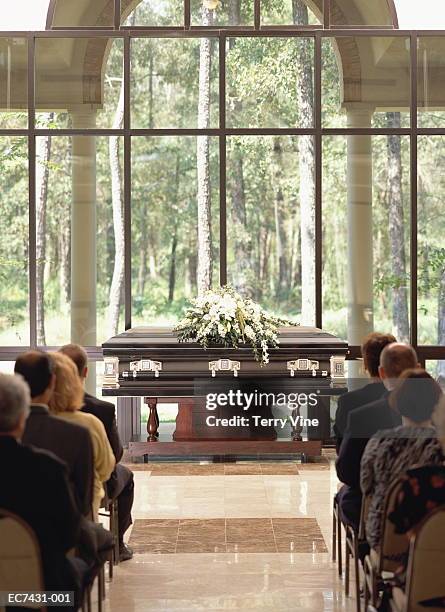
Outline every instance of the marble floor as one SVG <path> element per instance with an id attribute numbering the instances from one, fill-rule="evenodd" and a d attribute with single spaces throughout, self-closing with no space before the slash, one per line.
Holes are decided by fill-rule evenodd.
<path id="1" fill-rule="evenodd" d="M 117 566 L 113 582 L 107 586 L 106 612 L 181 611 L 259 610 L 266 612 L 356 610 L 353 597 L 345 598 L 342 582 L 338 577 L 336 565 L 331 562 L 332 497 L 338 486 L 332 462 L 321 464 L 178 464 L 138 465 L 135 474 L 136 491 L 133 532 L 129 530 L 126 535 L 135 549 L 134 559 Z"/>

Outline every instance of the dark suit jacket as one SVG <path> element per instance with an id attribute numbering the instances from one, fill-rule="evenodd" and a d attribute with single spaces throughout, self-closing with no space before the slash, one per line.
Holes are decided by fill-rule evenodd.
<path id="1" fill-rule="evenodd" d="M 391 408 L 388 401 L 389 393 L 385 394 L 381 399 L 356 409 L 350 412 L 347 426 L 336 463 L 337 475 L 340 481 L 354 489 L 360 490 L 360 465 L 363 453 L 368 441 L 377 431 L 391 428 L 401 425 L 401 416 Z"/>
<path id="2" fill-rule="evenodd" d="M 62 420 L 50 414 L 47 408 L 42 405 L 32 405 L 22 440 L 23 444 L 29 444 L 41 449 L 50 451 L 67 464 L 69 477 L 72 483 L 75 499 L 82 515 L 86 516 L 91 513 L 92 503 L 94 470 L 93 465 L 94 460 L 92 443 L 89 431 L 82 426 Z"/>
<path id="3" fill-rule="evenodd" d="M 85 392 L 84 399 L 84 405 L 81 411 L 92 414 L 98 418 L 103 424 L 117 464 L 121 460 L 123 453 L 123 447 L 117 429 L 115 411 L 115 407 L 112 403 L 101 400 Z M 107 489 L 109 497 L 114 497 L 114 493 L 117 485 L 116 467 L 113 471 L 107 484 Z"/>
<path id="4" fill-rule="evenodd" d="M 347 426 L 348 417 L 351 411 L 362 406 L 380 399 L 385 392 L 385 388 L 383 382 L 374 382 L 368 384 L 362 388 L 346 393 L 340 396 L 338 401 L 338 405 L 335 418 L 334 431 L 336 438 L 336 449 L 338 454 L 344 434 Z"/>
<path id="5" fill-rule="evenodd" d="M 71 565 L 65 557 L 66 552 L 77 545 L 80 517 L 72 493 L 65 464 L 59 460 L 51 453 L 21 444 L 10 436 L 0 436 L 0 507 L 18 515 L 28 523 L 35 533 L 40 545 L 44 572 L 45 588 L 49 590 L 72 590 L 72 572 Z"/>

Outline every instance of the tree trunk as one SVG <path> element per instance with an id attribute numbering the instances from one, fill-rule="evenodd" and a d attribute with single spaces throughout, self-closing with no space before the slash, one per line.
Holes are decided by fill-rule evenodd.
<path id="1" fill-rule="evenodd" d="M 299 192 L 300 198 L 301 240 L 300 244 L 301 252 L 301 290 L 302 302 L 301 323 L 305 325 L 313 325 L 315 321 L 315 174 L 315 160 L 314 141 L 312 136 L 298 136 L 298 141 L 300 188 Z M 297 50 L 298 60 L 296 64 L 297 78 L 297 96 L 299 127 L 308 128 L 313 126 L 313 57 L 309 46 L 302 40 L 295 39 Z M 292 0 L 293 14 L 293 20 L 295 25 L 309 25 L 307 6 L 300 0 Z"/>
<path id="2" fill-rule="evenodd" d="M 174 233 L 172 239 L 170 260 L 169 283 L 168 303 L 173 302 L 174 296 L 175 287 L 176 279 L 176 262 L 177 240 L 177 226 L 175 225 Z"/>
<path id="3" fill-rule="evenodd" d="M 138 295 L 143 298 L 144 295 L 147 272 L 147 260 L 148 250 L 147 245 L 148 241 L 147 224 L 148 209 L 146 199 L 144 198 L 141 203 L 141 211 L 140 228 L 141 242 L 139 251 L 140 255 L 138 277 Z M 149 52 L 149 86 L 148 109 L 148 128 L 153 129 L 153 107 L 154 93 L 153 95 L 154 65 L 151 44 L 148 48 Z M 152 268 L 150 268 L 150 276 L 154 279 L 156 275 Z"/>
<path id="4" fill-rule="evenodd" d="M 111 182 L 114 236 L 115 244 L 115 257 L 113 275 L 109 295 L 109 302 L 107 319 L 108 335 L 113 336 L 118 333 L 119 316 L 123 290 L 125 269 L 124 264 L 125 259 L 124 244 L 124 211 L 121 174 L 120 157 L 119 153 L 120 149 L 120 141 L 118 136 L 110 136 L 109 143 L 109 156 L 111 175 Z M 122 127 L 124 112 L 124 85 L 122 81 L 120 92 L 119 99 L 113 123 L 113 129 L 119 129 Z"/>
<path id="5" fill-rule="evenodd" d="M 252 238 L 247 226 L 247 220 L 245 196 L 243 153 L 240 145 L 235 144 L 231 157 L 231 165 L 232 169 L 230 185 L 231 197 L 231 215 L 234 228 L 234 267 L 232 271 L 233 287 L 247 297 L 257 297 L 261 292 L 261 288 L 251 286 L 247 272 L 251 269 L 252 243 Z M 228 4 L 229 16 L 229 25 L 236 26 L 241 23 L 241 0 L 229 0 Z M 236 38 L 232 36 L 229 40 L 229 48 L 233 49 L 236 44 Z M 242 109 L 242 103 L 238 99 L 236 103 L 238 112 Z"/>
<path id="6" fill-rule="evenodd" d="M 175 218 L 171 249 L 169 279 L 169 287 L 168 300 L 170 304 L 173 301 L 174 297 L 176 278 L 177 245 L 178 241 L 177 237 L 178 233 L 178 226 L 179 224 L 178 211 Z M 176 157 L 175 174 L 175 181 L 174 200 L 177 204 L 179 200 L 180 176 L 180 157 L 178 153 Z"/>
<path id="7" fill-rule="evenodd" d="M 277 272 L 275 286 L 275 294 L 278 300 L 283 299 L 286 293 L 286 273 L 287 269 L 286 258 L 286 237 L 283 218 L 284 213 L 283 208 L 283 203 L 284 199 L 281 185 L 282 177 L 282 148 L 280 138 L 276 137 L 273 143 L 273 182 L 275 186 L 274 209 L 275 231 Z"/>
<path id="8" fill-rule="evenodd" d="M 62 311 L 65 310 L 70 300 L 70 263 L 71 257 L 70 253 L 71 239 L 71 231 L 69 217 L 68 215 L 69 211 L 64 211 L 60 229 L 59 247 L 60 259 L 59 267 L 60 271 L 60 284 L 61 288 L 60 303 L 60 307 Z"/>
<path id="9" fill-rule="evenodd" d="M 49 171 L 49 164 L 51 153 L 51 136 L 42 136 L 37 139 L 37 146 L 36 155 L 37 159 L 36 172 L 36 279 L 36 309 L 37 345 L 46 345 L 45 330 L 44 291 L 44 283 L 46 252 L 46 221 Z M 49 115 L 47 119 L 51 120 L 52 115 Z"/>
<path id="10" fill-rule="evenodd" d="M 388 171 L 388 185 L 387 189 L 388 195 L 390 254 L 392 275 L 396 281 L 396 285 L 393 289 L 392 303 L 393 323 L 396 335 L 400 341 L 409 341 L 409 333 L 408 299 L 406 281 L 406 262 L 404 232 L 404 222 L 402 181 L 401 138 L 397 135 L 390 135 L 387 139 Z M 400 112 L 390 112 L 386 114 L 388 128 L 400 128 Z"/>
<path id="11" fill-rule="evenodd" d="M 211 197 L 210 174 L 210 136 L 197 136 L 197 181 L 198 225 L 198 264 L 197 277 L 198 293 L 202 293 L 210 289 L 212 284 L 212 244 L 211 221 Z M 211 59 L 211 40 L 207 38 L 201 38 L 200 47 L 198 116 L 198 129 L 205 129 L 210 127 L 210 81 Z M 203 25 L 208 26 L 212 25 L 213 19 L 213 12 L 203 6 L 202 11 Z"/>

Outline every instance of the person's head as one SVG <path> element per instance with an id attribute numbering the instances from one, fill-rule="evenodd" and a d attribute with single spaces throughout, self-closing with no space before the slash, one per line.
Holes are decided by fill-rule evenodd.
<path id="1" fill-rule="evenodd" d="M 14 369 L 14 372 L 21 375 L 29 386 L 31 397 L 33 402 L 47 404 L 51 398 L 54 388 L 55 383 L 54 368 L 51 356 L 41 351 L 29 351 L 22 354 L 17 358 Z"/>
<path id="2" fill-rule="evenodd" d="M 75 365 L 72 360 L 62 353 L 52 353 L 52 357 L 54 364 L 56 382 L 54 392 L 50 400 L 49 405 L 50 411 L 55 414 L 66 412 L 73 412 L 80 409 L 83 404 L 83 395 L 84 397 L 83 387 Z"/>
<path id="3" fill-rule="evenodd" d="M 380 356 L 379 375 L 388 390 L 392 390 L 395 386 L 397 380 L 404 371 L 410 369 L 416 369 L 419 365 L 417 355 L 414 349 L 411 345 L 402 343 L 395 342 L 387 345 L 382 351 Z"/>
<path id="4" fill-rule="evenodd" d="M 380 357 L 383 350 L 386 346 L 396 342 L 396 338 L 391 334 L 384 334 L 376 332 L 372 332 L 365 337 L 362 346 L 361 350 L 364 363 L 364 367 L 371 377 L 375 378 L 379 376 L 379 371 Z"/>
<path id="5" fill-rule="evenodd" d="M 79 345 L 75 344 L 67 344 L 60 348 L 59 352 L 67 356 L 73 361 L 77 368 L 78 374 L 81 379 L 86 379 L 88 372 L 88 357 L 86 352 L 84 348 Z"/>
<path id="6" fill-rule="evenodd" d="M 0 436 L 11 436 L 17 439 L 22 437 L 29 411 L 29 407 L 31 399 L 28 385 L 20 375 L 16 375 L 0 374 Z"/>
<path id="7" fill-rule="evenodd" d="M 393 394 L 394 405 L 407 424 L 418 424 L 430 421 L 435 407 L 442 395 L 441 389 L 437 382 L 423 369 L 417 368 L 405 370 L 400 376 L 395 387 Z"/>

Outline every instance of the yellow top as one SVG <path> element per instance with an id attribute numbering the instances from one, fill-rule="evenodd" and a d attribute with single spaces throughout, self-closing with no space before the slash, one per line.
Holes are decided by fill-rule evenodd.
<path id="1" fill-rule="evenodd" d="M 94 458 L 94 473 L 93 496 L 93 516 L 96 521 L 101 502 L 105 494 L 103 485 L 110 477 L 115 465 L 115 460 L 113 452 L 108 440 L 103 423 L 94 415 L 77 410 L 72 412 L 65 411 L 58 414 L 57 416 L 65 420 L 73 422 L 88 429 L 90 433 L 92 441 Z"/>

